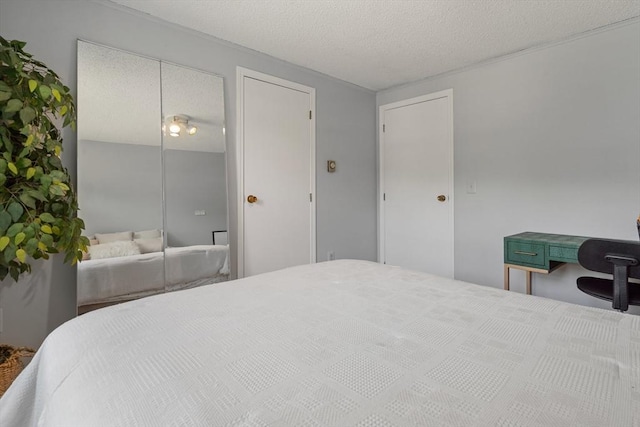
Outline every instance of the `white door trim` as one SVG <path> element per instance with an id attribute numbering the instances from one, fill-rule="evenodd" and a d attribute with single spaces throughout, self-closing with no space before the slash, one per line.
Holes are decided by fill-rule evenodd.
<path id="1" fill-rule="evenodd" d="M 238 232 L 237 245 L 238 261 L 237 259 L 238 278 L 244 277 L 244 83 L 245 76 L 309 94 L 310 98 L 310 109 L 311 113 L 310 128 L 310 186 L 309 191 L 311 195 L 310 210 L 310 263 L 316 263 L 316 153 L 316 133 L 315 88 L 306 86 L 242 67 L 238 66 L 236 74 L 236 95 L 237 101 L 236 116 L 237 120 L 236 133 L 237 167 Z"/>
<path id="2" fill-rule="evenodd" d="M 378 114 L 379 130 L 378 159 L 379 159 L 378 170 L 378 262 L 383 264 L 385 260 L 384 209 L 384 195 L 385 191 L 384 184 L 384 116 L 386 111 L 397 108 L 442 98 L 447 98 L 449 106 L 448 108 L 449 114 L 449 153 L 448 157 L 449 169 L 449 182 L 448 195 L 450 206 L 450 220 L 452 225 L 450 234 L 450 238 L 452 243 L 450 256 L 452 261 L 452 266 L 455 267 L 454 246 L 455 242 L 454 237 L 455 224 L 454 219 L 454 163 L 453 108 L 453 88 L 441 91 L 416 97 L 387 104 L 380 105 Z"/>

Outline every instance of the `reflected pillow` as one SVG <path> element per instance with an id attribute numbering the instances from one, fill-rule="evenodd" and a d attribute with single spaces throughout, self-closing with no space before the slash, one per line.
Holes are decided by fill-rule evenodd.
<path id="1" fill-rule="evenodd" d="M 138 231 L 133 233 L 133 239 L 148 239 L 161 237 L 161 231 L 158 229 L 151 229 L 153 230 Z"/>
<path id="2" fill-rule="evenodd" d="M 163 241 L 161 237 L 157 237 L 155 238 L 145 238 L 135 239 L 134 241 L 138 246 L 141 254 L 156 252 L 161 252 L 163 249 Z"/>
<path id="3" fill-rule="evenodd" d="M 91 259 L 99 259 L 138 255 L 140 254 L 140 250 L 137 244 L 133 241 L 117 241 L 113 242 L 89 246 L 88 248 Z"/>
<path id="4" fill-rule="evenodd" d="M 125 231 L 123 232 L 109 233 L 101 234 L 97 232 L 95 236 L 99 243 L 99 244 L 103 244 L 112 242 L 121 241 L 131 241 L 133 235 L 132 231 Z"/>

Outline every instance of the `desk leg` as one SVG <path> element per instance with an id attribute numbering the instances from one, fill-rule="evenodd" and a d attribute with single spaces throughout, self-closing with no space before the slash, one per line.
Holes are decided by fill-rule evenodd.
<path id="1" fill-rule="evenodd" d="M 526 272 L 526 291 L 527 295 L 531 295 L 531 288 L 532 276 L 532 272 L 528 270 Z"/>
<path id="2" fill-rule="evenodd" d="M 507 292 L 510 288 L 510 277 L 509 268 L 505 263 L 504 268 L 504 290 L 507 290 Z"/>

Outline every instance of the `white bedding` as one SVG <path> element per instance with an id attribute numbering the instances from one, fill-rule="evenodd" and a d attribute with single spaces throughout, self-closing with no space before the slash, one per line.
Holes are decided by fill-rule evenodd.
<path id="1" fill-rule="evenodd" d="M 333 261 L 142 299 L 92 312 L 68 322 L 52 332 L 24 372 L 0 401 L 0 426 L 161 426 L 178 425 L 201 426 L 507 426 L 640 426 L 640 317 L 500 290 L 368 262 Z"/>
<path id="2" fill-rule="evenodd" d="M 78 265 L 78 283 L 77 300 L 79 305 L 116 301 L 165 291 L 165 283 L 169 289 L 173 290 L 209 282 L 214 282 L 229 275 L 228 260 L 228 245 L 196 245 L 185 247 L 166 247 L 166 281 L 165 277 L 165 260 L 162 252 L 156 252 L 129 256 L 81 261 Z"/>

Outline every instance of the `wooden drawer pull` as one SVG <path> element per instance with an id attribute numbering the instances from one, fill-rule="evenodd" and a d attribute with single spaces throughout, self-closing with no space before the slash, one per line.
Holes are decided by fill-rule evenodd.
<path id="1" fill-rule="evenodd" d="M 515 254 L 522 255 L 533 256 L 537 256 L 537 253 L 530 252 L 518 251 L 514 251 Z"/>

